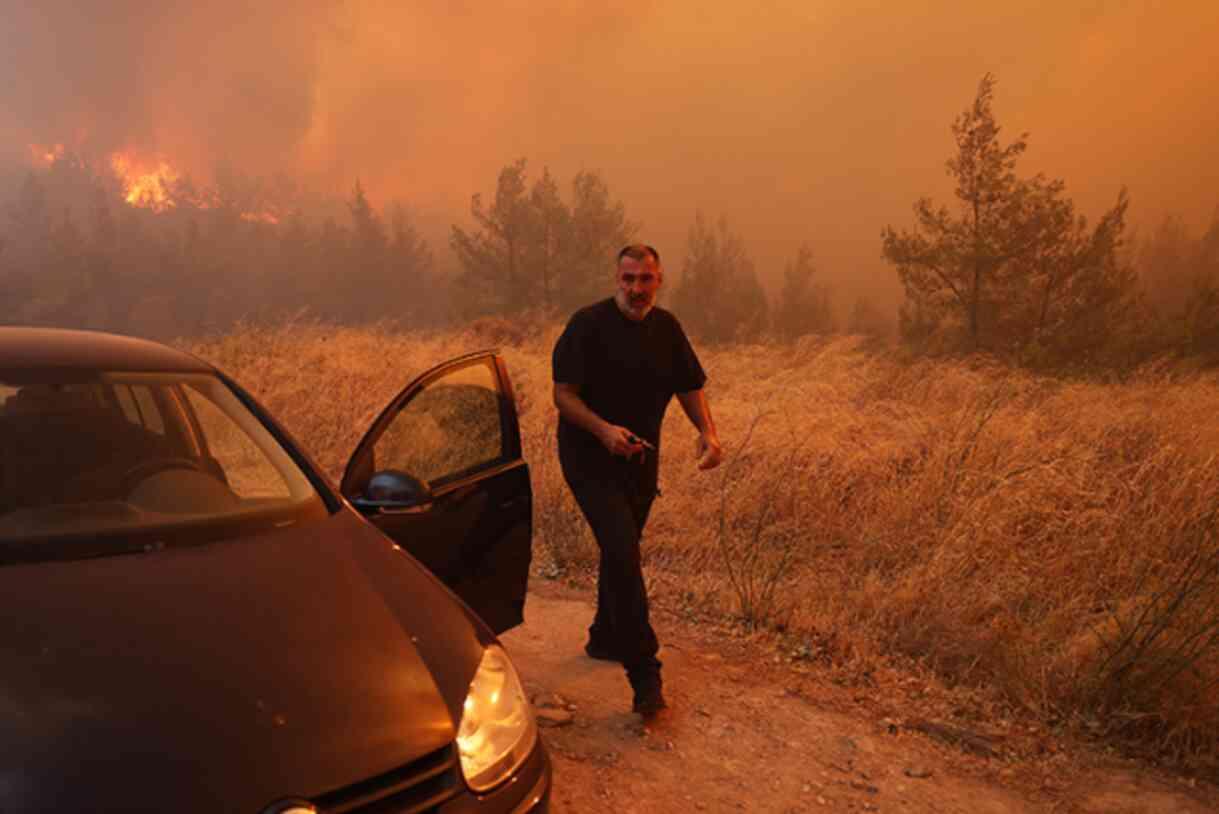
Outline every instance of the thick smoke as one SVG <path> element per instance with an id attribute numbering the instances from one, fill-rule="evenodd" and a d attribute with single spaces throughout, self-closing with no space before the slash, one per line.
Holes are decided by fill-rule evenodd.
<path id="1" fill-rule="evenodd" d="M 295 150 L 313 127 L 315 93 L 319 77 L 319 27 L 333 11 L 334 4 L 308 3 L 279 4 L 279 9 L 260 4 L 116 1 L 96 4 L 50 2 L 10 3 L 0 27 L 5 44 L 0 51 L 0 69 L 9 80 L 0 91 L 5 129 L 17 143 L 5 144 L 8 151 L 20 150 L 23 141 L 47 144 L 60 143 L 87 154 L 124 149 L 163 153 L 200 170 L 219 160 L 258 166 L 291 166 Z"/>
<path id="2" fill-rule="evenodd" d="M 1051 4 L 1027 0 L 1002 5 L 785 0 L 756 7 L 685 0 L 607 3 L 525 0 L 504 3 L 349 0 L 255 3 L 116 0 L 92 4 L 6 0 L 0 31 L 0 154 L 9 162 L 25 160 L 28 143 L 63 143 L 100 154 L 122 148 L 160 153 L 200 177 L 224 163 L 252 173 L 284 171 L 341 194 L 359 178 L 378 203 L 400 198 L 440 222 L 465 219 L 471 193 L 491 191 L 498 169 L 521 155 L 567 180 L 580 169 L 598 169 L 674 265 L 680 265 L 686 229 L 699 208 L 712 217 L 723 214 L 746 240 L 764 277 L 773 280 L 801 242 L 809 241 L 830 281 L 878 279 L 892 293 L 892 272 L 880 267 L 878 232 L 885 223 L 906 224 L 916 197 L 950 195 L 942 164 L 951 149 L 948 127 L 987 71 L 999 77 L 996 110 L 1007 135 L 1032 134 L 1022 170 L 1062 177 L 1085 212 L 1095 214 L 1128 185 L 1138 221 L 1176 211 L 1199 222 L 1219 200 L 1219 165 L 1211 156 L 1219 128 L 1219 92 L 1210 55 L 1219 36 L 1219 6 L 1209 2 Z"/>

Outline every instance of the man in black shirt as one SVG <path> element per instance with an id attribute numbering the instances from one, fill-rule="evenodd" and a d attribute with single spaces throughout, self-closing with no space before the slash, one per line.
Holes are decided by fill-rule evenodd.
<path id="1" fill-rule="evenodd" d="M 597 610 L 585 651 L 592 657 L 622 662 L 634 692 L 634 710 L 649 718 L 667 706 L 661 690 L 658 641 L 650 623 L 646 590 L 641 570 L 640 539 L 653 500 L 656 495 L 661 423 L 674 394 L 698 432 L 699 469 L 711 469 L 719 464 L 723 453 L 703 390 L 706 376 L 677 318 L 654 303 L 664 275 L 657 252 L 649 246 L 630 245 L 618 254 L 616 295 L 575 312 L 553 351 L 554 402 L 559 411 L 558 442 L 562 472 L 595 536 L 600 552 Z"/>

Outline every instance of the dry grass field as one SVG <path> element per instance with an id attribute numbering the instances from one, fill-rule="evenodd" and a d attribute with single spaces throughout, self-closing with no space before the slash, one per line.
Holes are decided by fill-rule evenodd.
<path id="1" fill-rule="evenodd" d="M 870 352 L 855 338 L 836 338 L 783 346 L 702 348 L 712 409 L 729 455 L 718 471 L 696 471 L 693 432 L 675 404 L 665 420 L 661 489 L 645 541 L 649 582 L 658 601 L 785 632 L 806 657 L 864 673 L 880 662 L 916 660 L 951 685 L 976 687 L 1025 712 L 1188 762 L 1213 763 L 1219 743 L 1219 376 L 1150 368 L 1117 385 L 1041 378 L 978 361 L 901 361 L 891 351 Z M 251 327 L 186 347 L 235 376 L 280 418 L 336 481 L 359 436 L 387 401 L 413 376 L 436 362 L 476 348 L 500 347 L 515 381 L 535 493 L 535 558 L 541 574 L 586 575 L 595 567 L 595 548 L 562 482 L 554 449 L 555 412 L 550 401 L 549 352 L 561 326 L 486 321 L 462 331 L 427 335 L 297 324 L 278 328 Z"/>

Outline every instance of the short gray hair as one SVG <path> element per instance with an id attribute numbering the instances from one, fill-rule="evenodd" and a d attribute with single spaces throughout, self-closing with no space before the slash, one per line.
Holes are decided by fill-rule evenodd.
<path id="1" fill-rule="evenodd" d="M 649 245 L 640 243 L 626 245 L 620 250 L 617 257 L 618 264 L 625 256 L 641 262 L 645 260 L 650 256 L 654 260 L 657 265 L 660 265 L 660 258 L 656 249 Z"/>

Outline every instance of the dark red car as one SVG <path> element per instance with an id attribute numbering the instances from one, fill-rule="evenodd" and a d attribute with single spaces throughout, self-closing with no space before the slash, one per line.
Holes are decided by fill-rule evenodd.
<path id="1" fill-rule="evenodd" d="M 0 327 L 0 787 L 2 812 L 377 812 L 546 812 L 552 772 L 521 682 L 495 635 L 522 621 L 531 546 L 531 491 L 509 378 L 501 357 L 491 352 L 461 357 L 420 376 L 387 407 L 354 453 L 338 491 L 253 398 L 212 366 L 190 355 L 144 340 L 85 332 Z"/>

